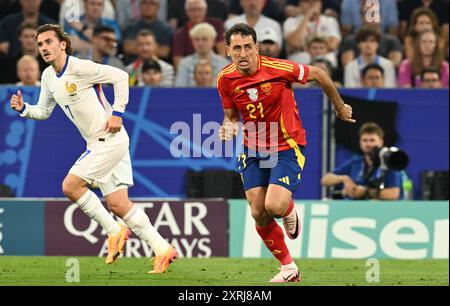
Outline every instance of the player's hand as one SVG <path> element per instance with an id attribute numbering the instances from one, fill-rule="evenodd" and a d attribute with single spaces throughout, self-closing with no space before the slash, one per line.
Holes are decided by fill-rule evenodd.
<path id="1" fill-rule="evenodd" d="M 219 136 L 220 140 L 224 141 L 228 141 L 232 140 L 234 136 L 237 136 L 238 132 L 238 124 L 237 124 L 230 122 L 226 122 L 220 127 L 219 132 Z"/>
<path id="2" fill-rule="evenodd" d="M 118 116 L 112 115 L 109 119 L 106 126 L 106 131 L 107 131 L 111 133 L 116 133 L 120 131 L 122 126 L 122 118 Z"/>
<path id="3" fill-rule="evenodd" d="M 352 108 L 351 106 L 347 104 L 343 104 L 343 106 L 337 109 L 336 110 L 336 116 L 340 119 L 346 122 L 353 123 L 357 122 L 356 121 L 356 120 L 352 118 Z"/>
<path id="4" fill-rule="evenodd" d="M 17 96 L 15 93 L 11 98 L 10 103 L 10 107 L 14 110 L 19 112 L 23 110 L 24 106 L 24 103 L 22 95 L 20 90 L 18 90 L 17 92 Z"/>

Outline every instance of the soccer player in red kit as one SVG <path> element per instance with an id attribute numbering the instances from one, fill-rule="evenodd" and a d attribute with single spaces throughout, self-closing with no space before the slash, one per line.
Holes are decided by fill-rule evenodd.
<path id="1" fill-rule="evenodd" d="M 238 134 L 240 118 L 242 116 L 244 135 L 244 150 L 238 159 L 238 165 L 242 178 L 247 200 L 256 223 L 256 229 L 266 246 L 281 264 L 280 272 L 272 278 L 269 282 L 296 282 L 301 280 L 301 275 L 286 246 L 282 229 L 274 219 L 282 217 L 285 230 L 289 238 L 294 239 L 299 235 L 301 225 L 292 198 L 292 194 L 298 185 L 305 160 L 304 149 L 306 144 L 305 133 L 294 97 L 291 84 L 295 82 L 304 83 L 315 80 L 330 98 L 334 106 L 337 117 L 345 121 L 353 123 L 351 106 L 345 104 L 327 74 L 319 68 L 259 55 L 256 33 L 253 28 L 241 23 L 230 28 L 225 35 L 227 55 L 231 57 L 232 63 L 224 68 L 217 78 L 217 86 L 221 98 L 225 116 L 219 134 L 222 140 L 230 140 Z"/>

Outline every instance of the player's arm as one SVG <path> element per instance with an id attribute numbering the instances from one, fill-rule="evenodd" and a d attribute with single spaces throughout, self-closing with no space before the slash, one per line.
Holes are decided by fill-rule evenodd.
<path id="1" fill-rule="evenodd" d="M 39 100 L 37 105 L 31 105 L 25 102 L 24 102 L 22 94 L 20 90 L 16 91 L 18 92 L 12 96 L 10 102 L 10 107 L 14 110 L 18 112 L 21 117 L 24 117 L 37 120 L 45 120 L 49 118 L 53 110 L 56 105 L 56 102 L 52 96 L 46 84 L 45 78 L 43 75 L 42 80 L 40 93 Z"/>
<path id="2" fill-rule="evenodd" d="M 217 82 L 217 88 L 221 99 L 222 105 L 224 112 L 224 118 L 221 126 L 219 130 L 219 138 L 224 141 L 228 141 L 238 134 L 239 130 L 240 115 L 234 104 L 232 99 L 229 94 L 229 90 L 228 85 L 223 78 L 219 76 Z"/>
<path id="3" fill-rule="evenodd" d="M 219 138 L 224 141 L 228 141 L 230 140 L 238 134 L 239 130 L 239 124 L 240 120 L 239 111 L 234 107 L 228 109 L 224 109 L 224 117 L 223 122 L 219 130 Z"/>
<path id="4" fill-rule="evenodd" d="M 82 77 L 90 83 L 93 84 L 112 84 L 114 88 L 114 102 L 112 106 L 113 110 L 113 114 L 108 121 L 105 129 L 109 132 L 114 133 L 120 131 L 122 124 L 122 117 L 129 99 L 129 94 L 128 73 L 118 68 L 107 65 L 98 64 L 84 59 L 77 68 Z"/>
<path id="5" fill-rule="evenodd" d="M 309 72 L 307 80 L 310 81 L 316 81 L 327 95 L 329 97 L 335 108 L 336 114 L 338 118 L 344 121 L 354 123 L 357 121 L 352 118 L 352 109 L 350 105 L 344 103 L 336 88 L 328 74 L 320 68 L 313 66 L 308 66 Z"/>

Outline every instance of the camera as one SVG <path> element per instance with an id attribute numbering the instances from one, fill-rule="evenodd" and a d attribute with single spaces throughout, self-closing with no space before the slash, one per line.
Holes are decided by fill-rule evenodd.
<path id="1" fill-rule="evenodd" d="M 371 159 L 375 166 L 379 166 L 381 170 L 387 171 L 388 170 L 400 171 L 405 169 L 409 163 L 409 158 L 407 154 L 402 150 L 396 147 L 384 147 L 380 148 L 375 148 L 370 152 Z"/>

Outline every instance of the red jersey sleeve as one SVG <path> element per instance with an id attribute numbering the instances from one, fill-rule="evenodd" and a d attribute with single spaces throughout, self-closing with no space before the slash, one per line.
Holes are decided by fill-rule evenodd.
<path id="1" fill-rule="evenodd" d="M 220 74 L 217 80 L 217 87 L 222 103 L 223 109 L 230 109 L 234 107 L 233 102 L 230 96 L 229 95 L 228 87 L 226 83 L 226 81 Z"/>
<path id="2" fill-rule="evenodd" d="M 294 62 L 289 62 L 294 65 L 293 66 L 294 68 L 292 74 L 289 76 L 293 82 L 299 82 L 303 84 L 306 84 L 308 79 L 309 74 L 309 70 L 308 65 L 299 64 Z"/>

